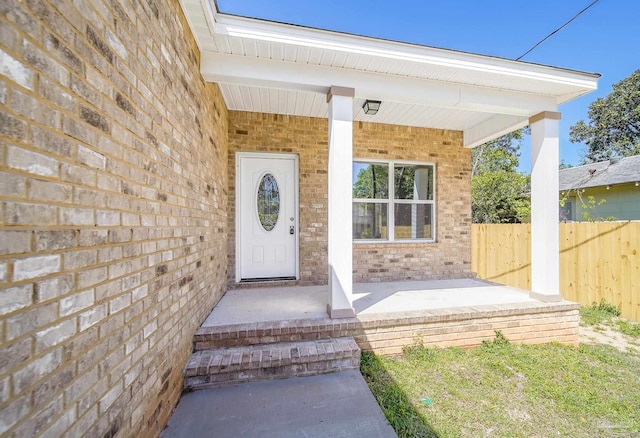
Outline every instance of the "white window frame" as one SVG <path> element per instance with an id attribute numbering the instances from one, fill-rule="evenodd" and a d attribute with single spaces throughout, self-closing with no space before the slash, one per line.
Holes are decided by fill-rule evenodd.
<path id="1" fill-rule="evenodd" d="M 436 226 L 437 222 L 436 217 L 436 207 L 437 171 L 435 162 L 429 162 L 402 160 L 389 160 L 358 158 L 354 158 L 353 163 L 374 164 L 386 164 L 388 167 L 388 199 L 368 198 L 352 198 L 352 203 L 366 203 L 373 204 L 378 203 L 382 204 L 387 203 L 387 239 L 352 239 L 355 244 L 368 244 L 401 243 L 405 244 L 420 243 L 436 243 Z M 432 166 L 433 170 L 433 200 L 421 200 L 395 199 L 395 165 L 405 165 Z M 423 204 L 427 204 L 432 205 L 431 226 L 432 233 L 432 238 L 409 238 L 395 239 L 395 209 L 393 208 L 395 204 L 414 204 L 418 205 Z"/>

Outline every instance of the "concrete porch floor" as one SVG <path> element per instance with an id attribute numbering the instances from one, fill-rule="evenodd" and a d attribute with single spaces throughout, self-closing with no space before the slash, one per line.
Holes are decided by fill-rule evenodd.
<path id="1" fill-rule="evenodd" d="M 481 306 L 496 306 L 541 303 L 530 297 L 528 291 L 477 279 L 452 279 L 448 280 L 414 281 L 378 283 L 354 284 L 353 305 L 358 316 L 368 317 L 393 313 L 412 313 L 443 309 L 470 308 Z M 201 327 L 212 327 L 221 325 L 302 319 L 322 319 L 327 318 L 326 306 L 328 297 L 328 286 L 313 286 L 273 287 L 228 290 L 204 322 Z"/>
<path id="2" fill-rule="evenodd" d="M 360 349 L 383 354 L 397 354 L 420 338 L 426 345 L 438 347 L 457 346 L 465 348 L 475 346 L 495 335 L 495 330 L 502 330 L 507 337 L 517 342 L 537 343 L 554 341 L 576 344 L 578 337 L 578 304 L 566 301 L 545 303 L 529 297 L 527 291 L 476 279 L 448 280 L 354 284 L 353 304 L 357 314 L 355 318 L 330 319 L 326 312 L 328 286 L 258 288 L 229 290 L 194 335 L 194 348 L 198 351 L 209 349 L 231 349 L 237 346 L 285 343 L 304 343 L 319 340 L 352 338 Z M 203 436 L 282 436 L 391 437 L 395 435 L 357 369 L 316 376 L 257 382 L 195 391 L 182 398 L 161 438 Z M 198 364 L 198 368 L 238 368 L 258 350 L 250 350 L 250 355 L 236 354 L 225 364 L 216 365 L 213 360 Z M 260 354 L 273 369 L 286 366 L 287 358 L 275 355 L 265 347 Z"/>

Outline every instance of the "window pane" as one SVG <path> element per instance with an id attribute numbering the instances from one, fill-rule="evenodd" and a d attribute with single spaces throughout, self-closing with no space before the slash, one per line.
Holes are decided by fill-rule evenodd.
<path id="1" fill-rule="evenodd" d="M 388 203 L 373 203 L 353 202 L 353 237 L 355 240 L 364 239 L 387 239 L 387 213 Z"/>
<path id="2" fill-rule="evenodd" d="M 271 231 L 275 226 L 277 222 L 280 208 L 279 189 L 275 178 L 272 174 L 268 173 L 263 176 L 260 182 L 257 192 L 257 209 L 259 220 L 263 228 L 267 231 Z"/>
<path id="3" fill-rule="evenodd" d="M 395 199 L 422 200 L 433 200 L 433 196 L 434 174 L 432 165 L 408 165 L 396 164 L 394 167 L 394 179 Z"/>
<path id="4" fill-rule="evenodd" d="M 433 239 L 431 223 L 433 205 L 429 204 L 396 204 L 394 212 L 394 227 L 395 239 Z"/>
<path id="5" fill-rule="evenodd" d="M 353 198 L 372 199 L 388 199 L 388 165 L 384 164 L 377 164 L 353 162 L 353 183 L 352 194 Z"/>

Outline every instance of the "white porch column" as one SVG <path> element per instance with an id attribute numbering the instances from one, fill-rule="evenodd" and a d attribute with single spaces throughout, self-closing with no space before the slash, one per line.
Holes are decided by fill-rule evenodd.
<path id="1" fill-rule="evenodd" d="M 352 268 L 352 197 L 353 119 L 353 99 L 355 92 L 353 88 L 331 86 L 327 98 L 329 103 L 328 128 L 328 147 L 329 151 L 328 164 L 328 256 L 329 278 L 329 302 L 327 306 L 327 312 L 331 318 L 346 318 L 355 316 L 355 311 L 352 305 L 353 279 Z"/>
<path id="2" fill-rule="evenodd" d="M 559 203 L 558 199 L 559 187 L 559 121 L 562 115 L 557 112 L 543 112 L 530 118 L 532 159 L 531 167 L 531 297 L 546 302 L 562 300 L 559 288 Z"/>
<path id="3" fill-rule="evenodd" d="M 428 187 L 429 181 L 428 176 L 428 172 L 426 168 L 415 168 L 414 181 L 413 200 L 423 200 L 428 199 Z M 419 215 L 419 209 L 417 204 L 411 204 L 412 212 L 412 219 L 411 223 L 412 227 L 412 239 L 420 238 L 424 238 L 425 217 L 424 210 Z"/>

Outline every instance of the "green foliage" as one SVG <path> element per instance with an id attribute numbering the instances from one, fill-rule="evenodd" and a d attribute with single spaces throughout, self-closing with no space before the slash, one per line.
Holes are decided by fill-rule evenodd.
<path id="1" fill-rule="evenodd" d="M 388 185 L 389 183 L 388 178 L 389 166 L 386 164 L 369 164 L 362 168 L 358 171 L 352 192 L 353 198 L 374 199 L 388 199 L 389 195 Z M 393 184 L 395 199 L 412 199 L 414 191 L 416 166 L 412 165 L 400 165 L 396 164 L 394 168 Z"/>
<path id="2" fill-rule="evenodd" d="M 603 161 L 618 156 L 624 157 L 640 154 L 640 68 L 627 77 L 613 86 L 613 91 L 604 98 L 599 98 L 590 104 L 588 112 L 589 119 L 588 123 L 581 120 L 570 128 L 570 141 L 584 143 L 588 146 L 583 159 L 583 163 Z"/>
<path id="3" fill-rule="evenodd" d="M 368 352 L 362 353 L 360 371 L 370 387 L 385 416 L 400 438 L 408 437 L 439 437 L 431 428 L 424 415 L 416 410 L 405 392 L 397 384 L 385 368 L 384 361 L 385 359 Z"/>
<path id="4" fill-rule="evenodd" d="M 596 309 L 605 313 L 615 316 L 620 316 L 621 312 L 620 307 L 609 303 L 603 298 L 598 302 L 592 302 L 592 308 Z"/>
<path id="5" fill-rule="evenodd" d="M 354 185 L 352 194 L 354 198 L 373 199 L 377 199 L 388 198 L 388 165 L 384 164 L 371 164 L 359 170 Z"/>
<path id="6" fill-rule="evenodd" d="M 583 190 L 578 189 L 576 190 L 569 190 L 560 196 L 560 206 L 564 207 L 569 197 L 572 193 L 576 194 L 577 201 L 579 202 L 582 209 L 581 213 L 583 221 L 588 222 L 592 222 L 613 221 L 618 220 L 613 216 L 600 216 L 598 213 L 598 207 L 606 203 L 606 199 L 601 199 L 597 200 L 594 196 L 590 195 L 585 198 L 582 195 Z"/>
<path id="7" fill-rule="evenodd" d="M 495 338 L 490 341 L 488 340 L 482 340 L 482 348 L 487 351 L 498 350 L 502 349 L 511 345 L 509 339 L 499 330 L 495 330 Z"/>
<path id="8" fill-rule="evenodd" d="M 416 360 L 424 363 L 434 361 L 436 361 L 440 356 L 437 348 L 425 347 L 421 340 L 410 346 L 405 346 L 403 349 L 403 355 L 411 360 Z"/>
<path id="9" fill-rule="evenodd" d="M 472 178 L 472 219 L 474 223 L 517 223 L 526 221 L 530 216 L 529 180 L 528 176 L 515 172 L 500 171 L 479 174 Z"/>
<path id="10" fill-rule="evenodd" d="M 569 168 L 573 168 L 574 166 L 572 164 L 568 164 L 563 161 L 565 160 L 561 160 L 560 165 L 559 163 L 559 168 L 560 170 Z"/>
<path id="11" fill-rule="evenodd" d="M 526 130 L 521 129 L 475 148 L 472 153 L 472 219 L 474 223 L 514 223 L 526 221 L 530 216 L 529 177 L 517 172 L 519 160 L 519 149 Z"/>
<path id="12" fill-rule="evenodd" d="M 592 211 L 597 211 L 597 206 L 603 205 L 606 201 L 605 199 L 601 199 L 597 201 L 595 197 L 590 195 L 585 199 L 581 197 L 580 200 L 581 200 L 582 214 L 584 221 L 590 222 L 601 221 L 608 221 L 615 220 L 615 217 L 602 217 L 598 216 L 594 219 L 591 214 Z"/>
<path id="13" fill-rule="evenodd" d="M 481 436 L 504 437 L 555 436 L 636 436 L 640 431 L 640 394 L 637 383 L 640 358 L 636 353 L 623 353 L 609 346 L 583 344 L 579 349 L 557 344 L 535 345 L 515 345 L 497 336 L 488 346 L 465 351 L 458 349 L 435 349 L 417 345 L 406 350 L 402 356 L 394 358 L 363 354 L 362 373 L 386 416 L 399 437 L 437 436 L 442 437 Z M 423 403 L 426 398 L 432 403 Z"/>
<path id="14" fill-rule="evenodd" d="M 472 176 L 482 173 L 491 172 L 502 170 L 510 172 L 515 172 L 519 163 L 520 147 L 525 135 L 530 132 L 528 127 L 507 134 L 477 147 L 472 150 Z"/>
<path id="15" fill-rule="evenodd" d="M 600 302 L 595 302 L 590 306 L 582 306 L 579 310 L 582 322 L 586 324 L 595 326 L 600 325 L 606 325 L 628 336 L 635 338 L 640 338 L 640 323 L 635 323 L 624 319 L 618 318 L 621 314 L 620 306 L 616 306 L 607 302 L 607 301 L 601 298 Z"/>
<path id="16" fill-rule="evenodd" d="M 618 323 L 619 329 L 622 333 L 635 338 L 640 338 L 640 323 L 635 323 L 625 320 L 619 320 Z"/>
<path id="17" fill-rule="evenodd" d="M 609 303 L 603 298 L 598 302 L 593 302 L 591 306 L 582 306 L 579 311 L 583 323 L 590 325 L 596 325 L 602 323 L 620 315 L 621 313 L 621 308 Z"/>

